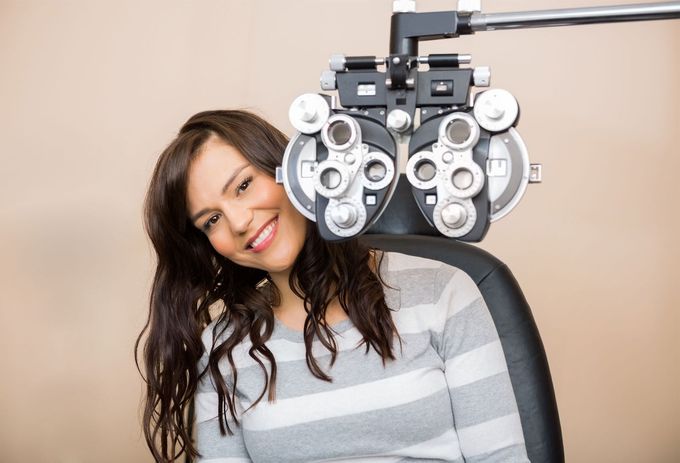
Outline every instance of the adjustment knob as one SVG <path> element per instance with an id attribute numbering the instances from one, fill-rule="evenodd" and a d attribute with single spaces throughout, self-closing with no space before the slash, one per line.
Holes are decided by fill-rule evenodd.
<path id="1" fill-rule="evenodd" d="M 411 123 L 411 118 L 409 114 L 405 111 L 400 109 L 396 109 L 391 111 L 388 115 L 386 123 L 388 128 L 400 133 L 406 131 L 410 127 Z"/>
<path id="2" fill-rule="evenodd" d="M 292 125 L 299 131 L 306 134 L 311 134 L 319 131 L 329 118 L 330 110 L 328 104 L 324 98 L 317 94 L 304 94 L 294 100 L 289 109 L 289 119 Z"/>
<path id="3" fill-rule="evenodd" d="M 331 70 L 326 70 L 321 73 L 320 79 L 320 86 L 323 90 L 330 91 L 335 90 L 337 86 L 336 77 L 336 72 Z"/>
<path id="4" fill-rule="evenodd" d="M 458 0 L 457 11 L 462 12 L 470 13 L 481 12 L 481 0 Z"/>
<path id="5" fill-rule="evenodd" d="M 497 120 L 501 118 L 505 113 L 505 109 L 501 106 L 497 100 L 493 99 L 488 99 L 485 103 L 482 108 L 482 110 L 485 116 L 491 119 Z"/>
<path id="6" fill-rule="evenodd" d="M 473 82 L 476 87 L 489 87 L 490 83 L 490 68 L 487 66 L 480 66 L 474 68 L 473 73 Z"/>
<path id="7" fill-rule="evenodd" d="M 329 59 L 329 66 L 330 70 L 335 71 L 345 71 L 346 59 L 343 54 L 333 54 Z"/>
<path id="8" fill-rule="evenodd" d="M 297 101 L 291 106 L 290 111 L 291 116 L 302 121 L 307 123 L 311 123 L 315 121 L 318 116 L 316 105 L 312 101 L 302 99 Z"/>
<path id="9" fill-rule="evenodd" d="M 416 0 L 393 0 L 393 13 L 412 13 L 416 12 Z"/>
<path id="10" fill-rule="evenodd" d="M 445 225 L 451 228 L 459 228 L 464 225 L 467 220 L 467 212 L 464 206 L 458 203 L 451 203 L 444 208 L 441 213 L 442 219 Z"/>
<path id="11" fill-rule="evenodd" d="M 481 127 L 491 132 L 501 132 L 507 130 L 515 124 L 519 115 L 519 107 L 515 98 L 508 91 L 501 89 L 491 89 L 475 95 L 473 110 L 474 117 Z"/>
<path id="12" fill-rule="evenodd" d="M 350 228 L 356 223 L 358 214 L 355 207 L 351 204 L 343 203 L 333 208 L 331 212 L 331 217 L 333 221 L 337 225 L 342 228 Z"/>

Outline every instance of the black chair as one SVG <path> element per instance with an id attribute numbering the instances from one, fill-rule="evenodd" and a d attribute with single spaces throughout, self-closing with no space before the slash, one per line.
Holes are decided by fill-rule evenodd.
<path id="1" fill-rule="evenodd" d="M 529 306 L 517 282 L 508 267 L 489 253 L 475 246 L 440 236 L 427 222 L 421 214 L 412 198 L 409 184 L 402 175 L 395 193 L 386 210 L 375 225 L 360 239 L 370 247 L 438 260 L 454 266 L 466 272 L 477 284 L 491 313 L 503 347 L 520 414 L 529 459 L 533 463 L 564 463 L 564 452 L 557 406 L 547 360 L 540 336 Z"/>

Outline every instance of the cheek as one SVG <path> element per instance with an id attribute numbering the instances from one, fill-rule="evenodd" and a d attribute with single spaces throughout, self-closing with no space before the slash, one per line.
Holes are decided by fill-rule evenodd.
<path id="1" fill-rule="evenodd" d="M 264 208 L 278 209 L 286 206 L 284 205 L 289 202 L 283 187 L 272 182 L 265 188 L 258 191 L 258 206 Z"/>
<path id="2" fill-rule="evenodd" d="M 216 231 L 216 232 L 210 235 L 209 240 L 213 248 L 220 254 L 225 257 L 229 258 L 235 253 L 236 249 L 235 243 L 233 239 L 226 234 L 222 233 Z"/>

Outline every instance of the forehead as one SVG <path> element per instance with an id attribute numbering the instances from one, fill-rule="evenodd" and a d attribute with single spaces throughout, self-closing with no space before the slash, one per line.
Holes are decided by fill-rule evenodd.
<path id="1" fill-rule="evenodd" d="M 229 175 L 225 170 L 231 171 L 249 161 L 241 154 L 239 150 L 216 136 L 211 136 L 203 145 L 190 164 L 189 177 L 191 180 L 192 175 L 201 175 L 216 169 L 222 170 L 222 175 Z"/>
<path id="2" fill-rule="evenodd" d="M 225 183 L 237 169 L 244 165 L 250 165 L 246 158 L 235 148 L 217 137 L 210 137 L 192 161 L 189 167 L 187 189 L 187 200 L 190 213 L 206 205 L 212 200 L 221 196 L 221 191 Z"/>

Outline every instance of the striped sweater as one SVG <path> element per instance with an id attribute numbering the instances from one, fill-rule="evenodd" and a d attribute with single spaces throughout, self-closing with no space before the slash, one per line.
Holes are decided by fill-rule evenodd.
<path id="1" fill-rule="evenodd" d="M 349 319 L 333 325 L 339 354 L 334 365 L 329 367 L 330 353 L 316 340 L 312 350 L 321 367 L 334 379 L 331 383 L 317 379 L 308 370 L 302 333 L 288 328 L 277 320 L 273 334 L 267 345 L 277 360 L 276 402 L 267 402 L 266 396 L 255 407 L 243 413 L 263 390 L 264 373 L 248 354 L 249 342 L 245 341 L 233 351 L 238 372 L 237 391 L 240 426 L 230 425 L 235 435 L 220 436 L 217 414 L 217 394 L 209 374 L 203 377 L 195 397 L 196 443 L 203 463 L 231 463 L 262 462 L 293 463 L 326 461 L 383 463 L 416 461 L 437 462 L 528 462 L 519 415 L 502 348 L 493 321 L 477 287 L 468 275 L 454 267 L 432 260 L 387 251 L 381 265 L 380 272 L 386 284 L 384 295 L 404 345 L 395 344 L 396 359 L 385 364 L 372 348 L 367 354 L 364 346 L 356 348 L 362 337 Z M 204 331 L 203 341 L 208 352 L 212 347 L 212 324 Z M 230 387 L 230 367 L 224 359 L 221 368 Z M 207 353 L 198 364 L 201 369 L 207 364 Z"/>

